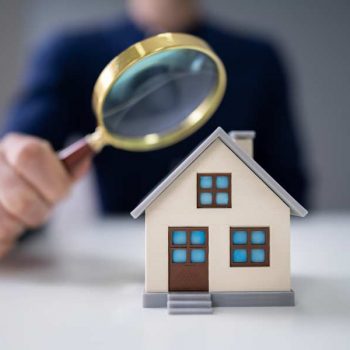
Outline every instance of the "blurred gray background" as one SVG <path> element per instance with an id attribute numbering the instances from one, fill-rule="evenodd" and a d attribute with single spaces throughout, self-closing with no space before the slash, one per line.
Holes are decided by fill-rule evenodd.
<path id="1" fill-rule="evenodd" d="M 350 0 L 206 0 L 204 2 L 208 13 L 226 26 L 268 37 L 278 44 L 282 50 L 292 76 L 294 100 L 304 141 L 306 155 L 312 175 L 312 208 L 325 210 L 332 209 L 345 210 L 350 208 L 350 164 L 348 152 L 350 148 L 350 47 L 349 43 L 350 31 Z M 27 58 L 41 40 L 63 27 L 82 25 L 111 18 L 111 14 L 118 14 L 122 7 L 122 0 L 0 0 L 0 125 L 3 120 L 7 106 L 13 97 Z"/>

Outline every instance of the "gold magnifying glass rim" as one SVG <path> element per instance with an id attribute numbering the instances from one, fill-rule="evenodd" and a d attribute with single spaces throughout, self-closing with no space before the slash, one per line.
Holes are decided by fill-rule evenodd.
<path id="1" fill-rule="evenodd" d="M 226 87 L 226 72 L 223 63 L 205 41 L 192 35 L 180 33 L 162 33 L 144 40 L 133 45 L 114 58 L 104 69 L 98 78 L 94 87 L 92 100 L 93 108 L 98 122 L 98 126 L 95 133 L 90 135 L 89 142 L 94 149 L 98 150 L 106 143 L 118 148 L 130 151 L 149 151 L 169 146 L 185 138 L 197 130 L 208 121 L 219 105 L 223 97 Z M 142 137 L 126 137 L 110 133 L 105 127 L 103 117 L 103 107 L 106 99 L 115 82 L 121 77 L 123 73 L 136 63 L 145 58 L 157 53 L 175 49 L 189 49 L 204 53 L 215 63 L 218 73 L 217 83 L 210 94 L 198 105 L 196 109 L 192 112 L 175 128 L 164 134 L 149 134 Z"/>

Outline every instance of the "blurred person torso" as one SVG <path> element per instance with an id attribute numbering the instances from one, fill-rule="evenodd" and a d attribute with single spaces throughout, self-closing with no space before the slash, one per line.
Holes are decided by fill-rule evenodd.
<path id="1" fill-rule="evenodd" d="M 165 176 L 191 151 L 219 125 L 226 131 L 235 130 L 255 130 L 257 134 L 254 146 L 254 157 L 288 192 L 305 205 L 305 193 L 306 187 L 305 172 L 299 147 L 299 143 L 289 102 L 288 83 L 284 69 L 275 50 L 270 44 L 263 40 L 224 30 L 206 20 L 202 19 L 185 31 L 207 41 L 222 60 L 227 70 L 228 82 L 226 93 L 222 103 L 217 111 L 207 124 L 190 137 L 173 146 L 160 150 L 143 153 L 129 152 L 107 147 L 94 159 L 95 177 L 100 193 L 100 207 L 104 213 L 128 212 Z M 106 64 L 126 48 L 150 35 L 126 16 L 101 27 L 88 30 L 64 33 L 46 43 L 30 63 L 24 83 L 9 116 L 5 132 L 14 131 L 35 135 L 49 140 L 57 150 L 63 147 L 68 138 L 73 135 L 91 133 L 95 129 L 96 121 L 91 106 L 91 96 L 95 81 Z"/>

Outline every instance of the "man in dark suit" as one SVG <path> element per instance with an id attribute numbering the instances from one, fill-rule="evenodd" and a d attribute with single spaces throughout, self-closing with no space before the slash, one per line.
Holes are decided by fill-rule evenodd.
<path id="1" fill-rule="evenodd" d="M 72 176 L 67 173 L 58 159 L 54 150 L 60 149 L 70 135 L 91 133 L 96 123 L 91 107 L 91 95 L 94 84 L 100 72 L 109 61 L 129 46 L 155 33 L 166 31 L 188 32 L 206 40 L 221 58 L 227 68 L 228 84 L 225 97 L 217 112 L 203 128 L 187 139 L 172 147 L 146 153 L 133 153 L 107 147 L 93 160 L 100 197 L 100 207 L 104 213 L 129 212 L 144 195 L 202 140 L 219 125 L 226 130 L 256 130 L 255 158 L 267 171 L 299 201 L 305 203 L 306 180 L 289 99 L 288 82 L 284 69 L 274 48 L 263 40 L 224 30 L 211 23 L 201 14 L 199 0 L 128 0 L 128 15 L 123 18 L 94 29 L 64 33 L 51 40 L 38 52 L 30 66 L 26 78 L 9 116 L 5 132 L 9 134 L 1 139 L 0 148 L 0 256 L 10 250 L 18 236 L 28 227 L 36 227 L 45 222 L 51 209 L 67 192 L 74 181 L 85 173 L 91 160 L 84 161 Z"/>

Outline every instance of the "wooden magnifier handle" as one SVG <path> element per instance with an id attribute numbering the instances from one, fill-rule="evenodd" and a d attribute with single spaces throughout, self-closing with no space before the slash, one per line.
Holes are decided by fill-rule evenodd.
<path id="1" fill-rule="evenodd" d="M 88 158 L 91 158 L 97 153 L 105 146 L 106 142 L 105 142 L 103 129 L 101 127 L 97 127 L 95 131 L 91 134 L 87 135 L 64 149 L 58 152 L 58 156 L 66 168 L 71 175 L 77 167 L 85 160 Z"/>
<path id="2" fill-rule="evenodd" d="M 58 153 L 58 156 L 66 168 L 69 173 L 73 173 L 76 168 L 87 158 L 91 158 L 95 155 L 95 151 L 93 149 L 89 144 L 86 139 L 87 138 L 82 138 L 66 148 L 62 150 Z"/>

